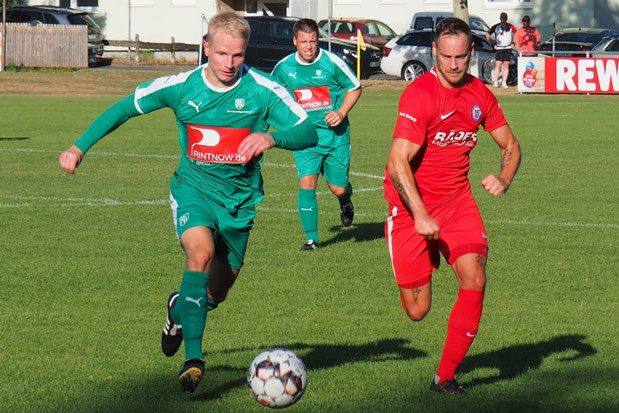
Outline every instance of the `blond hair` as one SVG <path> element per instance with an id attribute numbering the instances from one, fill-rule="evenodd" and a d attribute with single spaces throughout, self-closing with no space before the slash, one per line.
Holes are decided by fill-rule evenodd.
<path id="1" fill-rule="evenodd" d="M 247 21 L 239 15 L 233 12 L 223 12 L 215 15 L 209 20 L 207 37 L 209 38 L 220 31 L 225 31 L 234 37 L 245 39 L 245 41 L 249 41 L 250 31 L 250 27 Z"/>

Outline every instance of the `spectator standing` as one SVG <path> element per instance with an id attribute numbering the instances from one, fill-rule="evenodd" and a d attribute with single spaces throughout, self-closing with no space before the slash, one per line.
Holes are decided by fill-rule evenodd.
<path id="1" fill-rule="evenodd" d="M 500 22 L 491 27 L 486 34 L 486 37 L 489 43 L 491 43 L 491 36 L 494 35 L 494 48 L 496 52 L 496 57 L 495 70 L 493 76 L 493 86 L 498 88 L 498 83 L 499 75 L 502 68 L 502 82 L 503 88 L 508 88 L 507 82 L 509 71 L 509 65 L 511 58 L 512 49 L 514 46 L 514 37 L 516 32 L 516 28 L 512 24 L 507 22 L 508 18 L 507 13 L 503 12 L 500 15 Z"/>
<path id="2" fill-rule="evenodd" d="M 531 21 L 530 16 L 526 15 L 522 17 L 522 27 L 518 29 L 515 35 L 515 43 L 516 49 L 519 54 L 521 53 L 525 56 L 534 56 L 536 53 L 528 53 L 539 50 L 541 37 L 537 28 L 530 25 Z"/>

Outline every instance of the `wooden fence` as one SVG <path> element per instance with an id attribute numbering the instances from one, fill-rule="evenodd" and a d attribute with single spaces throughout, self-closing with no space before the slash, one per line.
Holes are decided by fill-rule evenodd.
<path id="1" fill-rule="evenodd" d="M 33 26 L 27 23 L 7 23 L 5 48 L 4 52 L 7 66 L 30 67 L 47 67 L 80 68 L 88 67 L 88 42 L 87 25 L 55 25 L 41 24 Z M 2 30 L 2 23 L 0 23 L 0 30 Z"/>
<path id="2" fill-rule="evenodd" d="M 139 62 L 140 60 L 140 51 L 148 50 L 153 52 L 160 51 L 169 52 L 171 56 L 171 63 L 175 63 L 175 52 L 184 52 L 189 51 L 194 52 L 198 52 L 200 48 L 198 44 L 191 44 L 175 42 L 175 38 L 173 36 L 170 43 L 157 43 L 140 41 L 139 34 L 135 34 L 135 41 L 117 40 L 108 40 L 106 41 L 109 46 L 124 47 L 134 50 L 134 59 Z"/>

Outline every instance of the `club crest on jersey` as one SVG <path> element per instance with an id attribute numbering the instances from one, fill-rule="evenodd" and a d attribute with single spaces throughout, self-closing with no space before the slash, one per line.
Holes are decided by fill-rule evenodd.
<path id="1" fill-rule="evenodd" d="M 475 105 L 472 109 L 472 116 L 473 120 L 477 122 L 482 116 L 482 111 L 479 105 Z"/>
<path id="2" fill-rule="evenodd" d="M 238 98 L 236 99 L 235 100 L 235 108 L 238 110 L 240 110 L 244 108 L 245 106 L 245 99 L 243 98 Z"/>
<path id="3" fill-rule="evenodd" d="M 318 69 L 316 71 L 316 76 L 318 77 L 322 76 L 322 70 Z"/>
<path id="4" fill-rule="evenodd" d="M 189 213 L 186 213 L 179 217 L 178 221 L 180 226 L 185 226 L 189 220 Z"/>

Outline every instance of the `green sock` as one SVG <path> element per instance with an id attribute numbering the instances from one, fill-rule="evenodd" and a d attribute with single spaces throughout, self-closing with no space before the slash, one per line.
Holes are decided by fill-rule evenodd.
<path id="1" fill-rule="evenodd" d="M 215 302 L 210 299 L 207 300 L 208 305 L 207 307 L 207 311 L 209 311 L 209 312 L 216 309 L 218 307 L 218 303 Z"/>
<path id="2" fill-rule="evenodd" d="M 343 205 L 350 201 L 351 197 L 352 197 L 353 191 L 351 184 L 349 183 L 346 188 L 345 194 L 338 198 L 340 205 Z"/>
<path id="3" fill-rule="evenodd" d="M 306 234 L 306 239 L 309 240 L 319 241 L 317 228 L 318 222 L 318 207 L 315 189 L 308 190 L 299 188 L 298 197 L 298 210 L 301 223 L 303 229 Z"/>
<path id="4" fill-rule="evenodd" d="M 179 297 L 172 311 L 172 317 L 175 323 L 182 325 L 183 339 L 185 342 L 186 360 L 193 359 L 202 359 L 202 338 L 206 323 L 206 319 L 208 306 L 207 295 L 207 286 L 210 275 L 207 273 L 192 271 L 184 271 L 179 293 Z"/>

